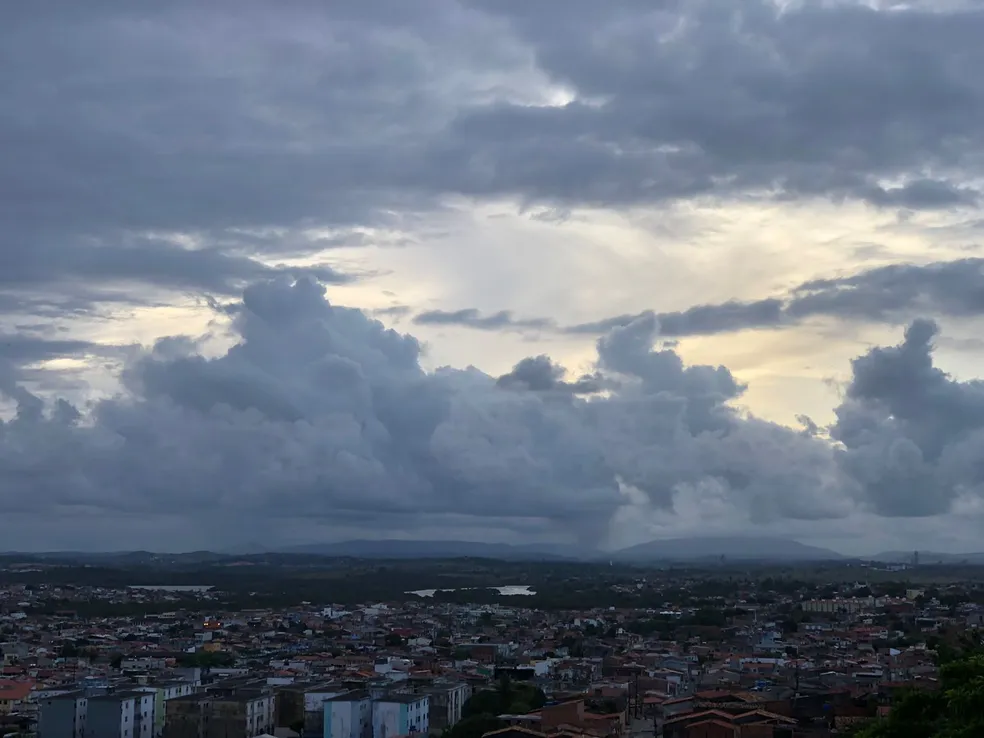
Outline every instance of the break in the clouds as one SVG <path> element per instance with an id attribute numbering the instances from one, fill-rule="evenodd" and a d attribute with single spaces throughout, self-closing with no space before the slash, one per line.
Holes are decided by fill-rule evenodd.
<path id="1" fill-rule="evenodd" d="M 894 264 L 869 269 L 847 276 L 815 279 L 797 286 L 786 295 L 747 302 L 735 301 L 695 306 L 682 311 L 658 313 L 649 310 L 633 314 L 622 314 L 584 323 L 562 326 L 547 318 L 515 317 L 508 310 L 486 315 L 473 308 L 450 311 L 429 311 L 418 314 L 413 321 L 419 324 L 455 325 L 483 330 L 519 331 L 542 330 L 568 334 L 599 335 L 647 316 L 657 320 L 660 335 L 669 338 L 719 334 L 751 329 L 793 326 L 808 318 L 820 316 L 863 321 L 896 323 L 904 322 L 924 313 L 954 317 L 972 317 L 984 314 L 984 258 L 966 258 L 952 261 L 923 264 Z"/>
<path id="2" fill-rule="evenodd" d="M 163 549 L 262 538 L 269 520 L 310 537 L 458 530 L 480 537 L 563 538 L 604 545 L 671 531 L 809 530 L 853 530 L 885 518 L 926 521 L 926 531 L 981 513 L 976 444 L 982 424 L 975 380 L 955 380 L 934 365 L 932 319 L 974 327 L 984 307 L 984 261 L 974 254 L 984 169 L 984 6 L 977 2 L 709 2 L 705 0 L 336 0 L 135 3 L 54 1 L 0 4 L 0 391 L 5 422 L 0 431 L 0 517 L 9 532 L 44 530 L 33 544 L 91 546 L 73 524 L 84 514 L 101 541 L 113 520 Z M 815 337 L 829 363 L 806 378 L 796 356 L 763 370 L 771 357 L 732 333 L 777 328 L 793 353 Z M 828 425 L 787 386 L 821 382 L 821 371 L 850 374 Z M 805 430 L 765 421 L 748 388 L 780 371 L 776 403 L 804 416 Z M 886 333 L 906 326 L 904 342 L 881 350 L 849 343 L 859 326 Z M 690 343 L 744 358 L 687 361 Z M 391 331 L 369 316 L 397 325 L 410 314 L 417 338 Z M 336 288 L 350 309 L 327 304 L 321 286 Z M 833 327 L 822 336 L 808 331 L 818 317 Z M 206 341 L 154 338 L 208 332 Z"/>

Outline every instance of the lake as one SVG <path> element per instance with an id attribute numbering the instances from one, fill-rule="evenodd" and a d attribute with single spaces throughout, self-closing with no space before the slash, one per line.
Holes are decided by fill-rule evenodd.
<path id="1" fill-rule="evenodd" d="M 507 596 L 528 596 L 537 594 L 532 590 L 530 585 L 506 585 L 481 588 L 476 587 L 466 588 L 462 588 L 462 591 L 476 589 L 496 589 L 500 595 Z M 455 588 L 441 588 L 440 590 L 436 589 L 429 589 L 410 591 L 405 593 L 416 595 L 420 597 L 433 597 L 437 591 L 443 591 L 447 592 L 459 590 Z"/>

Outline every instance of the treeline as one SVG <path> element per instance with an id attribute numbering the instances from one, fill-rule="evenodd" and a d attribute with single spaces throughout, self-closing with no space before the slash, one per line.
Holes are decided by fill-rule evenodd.
<path id="1" fill-rule="evenodd" d="M 910 691 L 901 696 L 892 706 L 888 717 L 860 729 L 855 738 L 981 738 L 984 734 L 984 650 L 978 645 L 972 650 L 958 654 L 951 651 L 941 652 L 940 687 L 937 691 Z"/>

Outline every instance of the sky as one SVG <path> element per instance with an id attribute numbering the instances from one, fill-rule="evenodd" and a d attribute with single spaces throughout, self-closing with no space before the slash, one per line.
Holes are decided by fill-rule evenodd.
<path id="1" fill-rule="evenodd" d="M 185 550 L 377 538 L 552 542 L 609 550 L 659 538 L 720 535 L 783 536 L 853 554 L 915 549 L 977 551 L 984 526 L 984 251 L 984 125 L 984 0 L 606 0 L 391 0 L 54 1 L 0 6 L 0 550 Z"/>

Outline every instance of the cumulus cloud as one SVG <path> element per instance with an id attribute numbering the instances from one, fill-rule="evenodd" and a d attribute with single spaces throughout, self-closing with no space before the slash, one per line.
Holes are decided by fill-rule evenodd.
<path id="1" fill-rule="evenodd" d="M 5 69 L 0 126 L 0 313 L 52 317 L 87 314 L 103 304 L 166 303 L 174 292 L 208 295 L 237 338 L 229 353 L 209 359 L 192 343 L 171 339 L 124 363 L 121 395 L 82 408 L 43 398 L 24 370 L 48 359 L 111 351 L 71 337 L 0 337 L 0 395 L 16 409 L 0 428 L 0 474 L 6 487 L 4 514 L 75 518 L 82 511 L 159 521 L 169 537 L 197 524 L 204 536 L 257 538 L 286 515 L 346 529 L 420 530 L 427 520 L 490 531 L 553 532 L 593 543 L 618 534 L 617 519 L 697 520 L 704 505 L 735 521 L 808 521 L 843 516 L 859 505 L 873 515 L 930 515 L 977 496 L 978 384 L 949 378 L 932 365 L 930 325 L 914 322 L 903 344 L 861 356 L 835 426 L 794 431 L 738 412 L 744 385 L 724 367 L 686 366 L 665 339 L 792 325 L 815 316 L 903 323 L 918 315 L 977 316 L 984 301 L 983 260 L 888 266 L 806 283 L 765 299 L 616 315 L 574 325 L 553 318 L 466 309 L 419 313 L 415 324 L 598 337 L 595 365 L 577 377 L 545 355 L 525 359 L 500 378 L 472 369 L 422 370 L 417 339 L 387 330 L 363 312 L 327 304 L 320 284 L 355 279 L 339 251 L 416 243 L 434 215 L 461 204 L 512 203 L 543 228 L 572 227 L 582 208 L 657 208 L 697 197 L 702 205 L 820 199 L 885 208 L 958 211 L 979 204 L 984 162 L 983 6 L 979 3 L 819 3 L 569 0 L 563 7 L 517 0 L 344 0 L 273 5 L 259 0 L 210 4 L 182 0 L 152 4 L 52 2 L 0 4 L 0 61 Z M 410 310 L 395 303 L 377 313 L 395 320 Z"/>
<path id="2" fill-rule="evenodd" d="M 524 358 L 516 364 L 510 372 L 500 376 L 497 380 L 497 385 L 501 387 L 541 392 L 556 391 L 578 394 L 589 394 L 599 391 L 612 384 L 599 373 L 582 375 L 573 382 L 565 381 L 566 369 L 554 363 L 548 355 Z"/>
<path id="3" fill-rule="evenodd" d="M 18 404 L 18 414 L 0 427 L 0 470 L 5 488 L 31 491 L 4 499 L 8 510 L 56 515 L 80 504 L 113 515 L 162 516 L 180 508 L 188 519 L 208 528 L 216 541 L 234 542 L 271 520 L 290 516 L 355 527 L 383 519 L 389 533 L 407 533 L 428 525 L 437 516 L 452 514 L 485 530 L 529 530 L 533 520 L 540 535 L 563 535 L 591 545 L 609 541 L 609 523 L 626 502 L 618 484 L 629 484 L 647 496 L 647 505 L 668 514 L 694 491 L 712 486 L 726 496 L 741 520 L 816 519 L 842 515 L 849 500 L 829 446 L 780 426 L 740 415 L 727 404 L 744 389 L 725 367 L 686 366 L 671 349 L 654 347 L 659 326 L 649 317 L 616 329 L 598 342 L 597 375 L 564 382 L 565 371 L 546 357 L 529 358 L 499 380 L 475 369 L 422 371 L 418 340 L 385 328 L 360 311 L 330 304 L 314 280 L 280 280 L 249 286 L 231 320 L 239 341 L 220 358 L 204 358 L 190 341 L 168 340 L 130 362 L 122 374 L 123 393 L 76 412 L 63 402 L 53 409 L 15 383 L 0 384 L 0 391 Z M 605 393 L 582 398 L 576 393 L 596 390 L 605 378 Z"/>
<path id="4" fill-rule="evenodd" d="M 984 383 L 978 380 L 957 381 L 933 365 L 932 350 L 938 326 L 930 320 L 916 320 L 907 328 L 904 341 L 893 348 L 874 348 L 852 362 L 853 375 L 843 404 L 836 409 L 837 420 L 830 430 L 833 438 L 844 445 L 840 460 L 845 470 L 862 485 L 863 499 L 876 513 L 894 516 L 926 516 L 946 512 L 962 497 L 979 497 L 984 491 L 984 468 L 979 461 L 984 455 Z"/>

